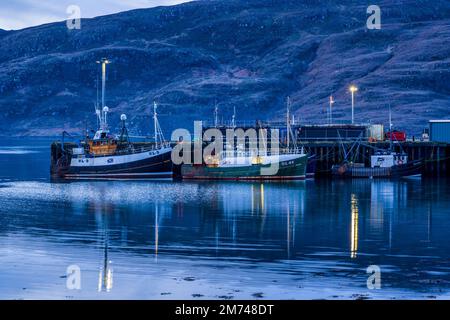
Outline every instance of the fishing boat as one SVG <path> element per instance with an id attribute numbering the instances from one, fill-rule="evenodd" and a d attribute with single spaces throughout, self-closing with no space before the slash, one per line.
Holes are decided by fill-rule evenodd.
<path id="1" fill-rule="evenodd" d="M 334 177 L 353 178 L 390 178 L 413 177 L 420 177 L 422 173 L 422 169 L 424 164 L 423 160 L 412 161 L 408 162 L 408 156 L 403 153 L 397 153 L 389 151 L 378 151 L 373 155 L 371 157 L 371 167 L 365 167 L 364 164 L 348 162 L 338 165 L 334 165 L 332 168 L 332 173 Z"/>
<path id="2" fill-rule="evenodd" d="M 157 105 L 155 101 L 153 108 L 154 136 L 154 142 L 149 144 L 130 143 L 126 122 L 127 118 L 125 114 L 121 114 L 122 129 L 120 135 L 110 133 L 107 118 L 109 109 L 105 104 L 105 91 L 106 65 L 110 62 L 106 59 L 102 59 L 102 108 L 95 104 L 99 127 L 92 138 L 86 135 L 85 139 L 76 144 L 65 143 L 64 139 L 67 133 L 63 133 L 62 143 L 58 144 L 60 150 L 54 151 L 52 148 L 52 156 L 51 173 L 53 177 L 69 179 L 171 179 L 173 175 L 171 157 L 172 148 L 169 143 L 165 141 L 157 117 Z"/>
<path id="3" fill-rule="evenodd" d="M 424 164 L 424 160 L 408 161 L 408 155 L 404 152 L 393 152 L 393 135 L 389 136 L 390 145 L 388 150 L 376 149 L 374 153 L 370 158 L 370 167 L 365 167 L 364 163 L 355 163 L 347 159 L 349 154 L 345 153 L 344 154 L 345 161 L 341 164 L 332 166 L 332 175 L 336 177 L 351 178 L 390 178 L 413 177 L 417 178 L 421 177 Z M 392 130 L 391 111 L 389 110 L 390 133 Z M 352 149 L 357 145 L 362 144 L 359 139 L 352 147 Z M 367 147 L 371 147 L 370 145 L 366 145 Z"/>
<path id="4" fill-rule="evenodd" d="M 289 112 L 290 108 L 290 101 L 288 97 L 287 128 L 288 135 L 286 148 L 281 149 L 271 153 L 266 151 L 247 151 L 243 150 L 238 147 L 234 150 L 223 152 L 217 155 L 211 155 L 203 164 L 181 164 L 181 175 L 183 179 L 214 180 L 301 180 L 306 179 L 306 175 L 308 159 L 308 154 L 304 152 L 304 148 L 298 148 L 296 144 L 296 139 L 293 139 L 294 143 L 293 147 L 290 146 L 290 136 L 292 135 Z M 235 114 L 233 114 L 232 123 L 232 128 L 235 128 Z M 217 106 L 215 112 L 215 123 L 217 127 Z M 278 168 L 272 171 L 270 168 Z"/>
<path id="5" fill-rule="evenodd" d="M 214 180 L 302 180 L 306 178 L 306 170 L 308 158 L 307 153 L 297 152 L 264 156 L 245 154 L 237 156 L 219 158 L 211 163 L 198 165 L 192 164 L 183 164 L 181 167 L 181 174 L 183 179 Z M 279 166 L 275 174 L 265 174 L 264 171 L 270 171 L 270 166 Z"/>

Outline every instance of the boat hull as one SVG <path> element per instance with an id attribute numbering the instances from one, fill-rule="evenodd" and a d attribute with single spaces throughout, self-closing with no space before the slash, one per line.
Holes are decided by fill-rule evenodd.
<path id="1" fill-rule="evenodd" d="M 390 167 L 377 167 L 373 168 L 359 167 L 355 167 L 348 164 L 336 165 L 332 167 L 332 174 L 334 177 L 345 178 L 397 178 L 417 176 L 421 176 L 422 172 L 423 165 L 425 164 L 420 160 L 407 163 L 402 165 L 398 165 Z"/>
<path id="2" fill-rule="evenodd" d="M 140 153 L 131 155 L 111 156 L 90 158 L 89 157 L 77 158 L 72 158 L 70 164 L 64 165 L 58 167 L 54 175 L 59 178 L 68 179 L 160 179 L 173 179 L 173 174 L 171 156 L 171 149 L 166 149 L 158 152 L 153 151 Z"/>
<path id="3" fill-rule="evenodd" d="M 304 180 L 306 177 L 306 170 L 308 157 L 305 155 L 300 155 L 299 157 L 288 161 L 280 161 L 278 171 L 273 175 L 264 174 L 262 170 L 270 167 L 270 164 L 260 165 L 229 166 L 227 167 L 218 167 L 203 165 L 182 164 L 181 169 L 181 175 L 183 179 L 210 180 Z"/>

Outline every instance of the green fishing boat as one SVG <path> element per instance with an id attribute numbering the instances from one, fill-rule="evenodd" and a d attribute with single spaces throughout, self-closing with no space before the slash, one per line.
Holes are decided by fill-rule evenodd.
<path id="1" fill-rule="evenodd" d="M 214 180 L 302 180 L 306 178 L 306 172 L 308 157 L 307 153 L 296 153 L 275 155 L 264 157 L 251 157 L 247 156 L 231 157 L 226 157 L 219 161 L 211 164 L 204 164 L 200 165 L 190 164 L 183 164 L 181 167 L 181 174 L 183 179 Z"/>
<path id="2" fill-rule="evenodd" d="M 291 104 L 289 96 L 287 99 L 287 112 L 286 116 L 287 128 L 287 142 L 285 147 L 281 149 L 277 147 L 275 151 L 253 150 L 245 151 L 245 145 L 237 146 L 234 150 L 222 152 L 217 155 L 212 155 L 202 164 L 181 164 L 181 179 L 214 180 L 305 180 L 307 175 L 308 154 L 304 152 L 303 147 L 298 148 L 296 142 L 296 138 L 293 134 L 291 128 L 290 110 Z M 259 137 L 258 145 L 267 145 L 264 137 Z M 215 127 L 218 127 L 217 106 L 215 112 Z M 235 117 L 233 113 L 231 128 L 236 128 Z M 291 138 L 293 142 L 293 148 L 290 144 Z"/>

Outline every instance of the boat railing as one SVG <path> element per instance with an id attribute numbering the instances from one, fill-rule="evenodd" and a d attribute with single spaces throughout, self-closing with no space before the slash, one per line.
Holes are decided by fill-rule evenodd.
<path id="1" fill-rule="evenodd" d="M 116 151 L 115 154 L 116 155 L 132 154 L 141 153 L 160 150 L 164 148 L 169 148 L 171 143 L 167 142 L 163 142 L 165 143 L 152 144 L 154 145 L 146 146 L 136 146 L 132 144 L 128 144 L 128 148 Z"/>
<path id="2" fill-rule="evenodd" d="M 226 150 L 221 152 L 218 157 L 220 161 L 226 158 L 243 157 L 271 156 L 276 155 L 301 154 L 305 154 L 304 148 L 299 147 L 297 148 L 291 148 L 289 149 L 285 148 L 281 148 L 274 152 L 270 149 L 264 150 Z"/>
<path id="3" fill-rule="evenodd" d="M 148 146 L 146 145 L 137 146 L 132 143 L 129 143 L 127 147 L 123 148 L 116 149 L 114 153 L 112 154 L 95 154 L 89 153 L 88 146 L 84 144 L 85 153 L 92 157 L 102 157 L 116 155 L 114 156 L 119 155 L 134 154 L 155 151 L 160 150 L 164 148 L 170 148 L 171 145 L 170 142 L 162 142 L 164 143 L 153 144 Z M 68 153 L 73 156 L 73 151 L 74 150 L 71 149 L 67 150 Z"/>

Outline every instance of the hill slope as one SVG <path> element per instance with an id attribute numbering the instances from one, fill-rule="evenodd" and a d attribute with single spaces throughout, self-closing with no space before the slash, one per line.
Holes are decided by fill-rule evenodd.
<path id="1" fill-rule="evenodd" d="M 356 83 L 360 89 L 357 96 L 356 117 L 358 121 L 387 122 L 387 109 L 391 104 L 395 126 L 418 133 L 430 118 L 450 117 L 450 1 L 427 1 L 378 1 L 382 11 L 382 30 L 366 30 L 366 1 L 260 0 L 223 0 L 192 2 L 176 6 L 137 10 L 82 21 L 82 30 L 67 30 L 65 22 L 56 23 L 0 34 L 0 128 L 4 134 L 29 134 L 40 135 L 59 134 L 62 129 L 79 132 L 86 125 L 95 126 L 94 104 L 96 97 L 95 85 L 99 69 L 95 62 L 102 57 L 110 58 L 107 94 L 107 103 L 112 111 L 111 124 L 118 124 L 120 113 L 127 113 L 134 134 L 150 132 L 149 117 L 151 101 L 159 100 L 162 126 L 167 130 L 182 127 L 191 128 L 193 119 L 211 119 L 214 102 L 218 103 L 222 117 L 228 120 L 235 105 L 240 120 L 273 119 L 283 116 L 286 95 L 292 96 L 295 115 L 303 121 L 325 120 L 328 97 L 332 93 L 336 99 L 334 119 L 348 120 L 350 116 L 350 98 L 347 88 L 350 83 Z"/>

